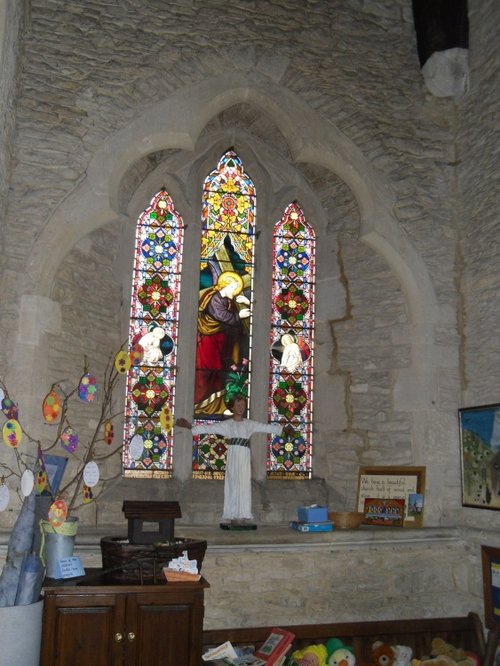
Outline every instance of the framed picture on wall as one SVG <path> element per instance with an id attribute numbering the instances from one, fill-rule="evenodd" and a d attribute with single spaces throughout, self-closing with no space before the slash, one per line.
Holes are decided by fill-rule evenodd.
<path id="1" fill-rule="evenodd" d="M 481 545 L 483 586 L 485 625 L 490 629 L 500 624 L 500 548 L 493 547 Z"/>
<path id="2" fill-rule="evenodd" d="M 500 404 L 496 404 L 467 408 L 458 409 L 461 464 L 462 488 L 462 506 L 500 510 Z"/>
<path id="3" fill-rule="evenodd" d="M 422 527 L 425 489 L 425 466 L 363 466 L 359 468 L 358 479 L 357 512 L 365 512 L 365 524 L 388 525 L 390 521 L 379 520 L 375 522 L 366 514 L 365 509 L 369 506 L 369 513 L 373 514 L 373 510 L 376 498 L 384 501 L 377 505 L 383 508 L 382 514 L 387 515 L 387 509 L 392 500 L 399 500 L 403 503 L 400 507 L 403 514 L 403 520 L 396 524 L 406 527 Z"/>

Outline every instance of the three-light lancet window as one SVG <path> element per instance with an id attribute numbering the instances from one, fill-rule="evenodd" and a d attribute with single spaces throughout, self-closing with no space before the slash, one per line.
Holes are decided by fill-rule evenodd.
<path id="1" fill-rule="evenodd" d="M 257 189 L 237 154 L 231 149 L 223 154 L 216 167 L 205 179 L 202 188 L 201 242 L 197 275 L 183 274 L 182 257 L 186 227 L 167 190 L 158 192 L 138 219 L 133 270 L 129 334 L 129 352 L 134 362 L 127 375 L 123 465 L 125 477 L 171 477 L 174 473 L 172 416 L 175 410 L 178 347 L 191 337 L 180 336 L 179 304 L 187 292 L 197 304 L 195 345 L 193 413 L 196 424 L 227 419 L 231 399 L 241 394 L 247 397 L 251 413 L 253 392 L 268 387 L 268 420 L 282 424 L 282 435 L 269 438 L 267 450 L 267 475 L 276 478 L 310 478 L 312 469 L 312 438 L 315 270 L 315 233 L 297 202 L 292 202 L 273 225 L 272 248 L 258 247 Z M 223 478 L 227 446 L 225 439 L 212 434 L 195 438 L 193 444 L 192 473 L 195 478 Z M 267 379 L 256 376 L 252 369 L 253 327 L 263 325 L 256 305 L 266 299 L 271 299 L 271 321 L 267 322 L 269 333 L 269 370 Z M 255 293 L 254 274 L 257 252 L 272 259 L 272 278 L 264 293 Z"/>

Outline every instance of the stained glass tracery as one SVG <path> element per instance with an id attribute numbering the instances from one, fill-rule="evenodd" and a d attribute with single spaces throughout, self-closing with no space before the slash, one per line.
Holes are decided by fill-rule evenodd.
<path id="1" fill-rule="evenodd" d="M 134 261 L 129 334 L 129 350 L 133 363 L 127 375 L 123 460 L 124 476 L 169 477 L 172 473 L 172 450 L 173 446 L 171 416 L 174 408 L 179 305 L 184 225 L 181 217 L 174 207 L 172 200 L 166 191 L 162 189 L 151 201 L 140 217 L 137 224 Z"/>
<path id="2" fill-rule="evenodd" d="M 254 262 L 256 196 L 253 182 L 245 172 L 242 162 L 234 151 L 228 150 L 220 159 L 216 169 L 211 172 L 204 181 L 202 203 L 202 229 L 195 379 L 194 415 L 196 423 L 217 421 L 227 416 L 229 399 L 237 392 L 250 397 L 250 376 L 252 315 L 251 310 Z M 222 478 L 225 467 L 226 441 L 220 437 L 209 435 L 196 439 L 193 451 L 193 477 L 198 478 Z"/>
<path id="3" fill-rule="evenodd" d="M 297 203 L 292 203 L 287 208 L 281 220 L 276 223 L 273 238 L 273 270 L 269 405 L 269 420 L 284 423 L 282 435 L 274 438 L 268 448 L 267 473 L 269 478 L 311 478 L 312 469 L 313 356 L 314 336 L 315 254 L 315 234 Z"/>
<path id="4" fill-rule="evenodd" d="M 250 372 L 256 201 L 255 188 L 239 157 L 232 150 L 225 153 L 204 182 L 203 193 L 194 415 L 196 423 L 222 420 L 227 414 L 227 401 L 234 394 L 243 393 L 250 397 Z M 178 334 L 178 322 L 184 225 L 167 192 L 162 189 L 138 219 L 135 248 L 129 340 L 129 351 L 132 362 L 127 378 L 123 464 L 125 476 L 170 477 L 173 470 L 172 414 L 174 409 Z M 273 268 L 269 387 L 269 420 L 285 425 L 282 434 L 272 440 L 268 447 L 267 470 L 269 478 L 310 478 L 312 470 L 312 430 L 315 261 L 315 234 L 297 203 L 292 203 L 275 226 L 273 238 Z M 225 439 L 214 434 L 196 439 L 193 451 L 193 476 L 200 478 L 223 478 L 227 446 Z"/>

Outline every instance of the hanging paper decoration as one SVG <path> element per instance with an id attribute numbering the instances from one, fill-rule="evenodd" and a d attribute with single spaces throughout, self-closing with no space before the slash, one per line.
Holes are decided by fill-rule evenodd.
<path id="1" fill-rule="evenodd" d="M 130 368 L 132 363 L 129 355 L 126 351 L 122 350 L 115 355 L 114 364 L 115 368 L 118 373 L 123 374 L 127 373 Z"/>
<path id="2" fill-rule="evenodd" d="M 16 404 L 8 397 L 3 397 L 1 404 L 1 408 L 3 413 L 8 419 L 12 419 L 17 420 L 18 416 L 18 408 Z"/>
<path id="3" fill-rule="evenodd" d="M 111 420 L 107 420 L 105 423 L 104 428 L 104 440 L 106 444 L 111 445 L 114 437 L 114 429 L 113 424 Z"/>
<path id="4" fill-rule="evenodd" d="M 165 405 L 162 410 L 160 414 L 160 423 L 162 430 L 166 433 L 170 432 L 173 426 L 173 418 L 172 413 L 169 407 Z"/>
<path id="5" fill-rule="evenodd" d="M 34 475 L 31 470 L 27 469 L 23 473 L 21 477 L 21 491 L 24 497 L 29 496 L 33 490 L 34 486 Z"/>
<path id="6" fill-rule="evenodd" d="M 0 486 L 0 512 L 5 511 L 9 503 L 10 496 L 8 487 L 6 484 L 2 483 Z"/>
<path id="7" fill-rule="evenodd" d="M 59 396 L 53 388 L 47 395 L 44 400 L 42 406 L 42 411 L 44 419 L 47 423 L 55 423 L 59 418 L 61 413 L 62 407 L 61 400 Z"/>
<path id="8" fill-rule="evenodd" d="M 97 395 L 97 385 L 96 378 L 90 373 L 85 373 L 81 379 L 78 390 L 79 396 L 82 401 L 89 403 L 94 402 Z"/>
<path id="9" fill-rule="evenodd" d="M 130 357 L 131 365 L 135 367 L 140 366 L 143 360 L 144 356 L 144 350 L 142 346 L 138 342 L 131 347 L 130 352 Z"/>
<path id="10" fill-rule="evenodd" d="M 91 488 L 98 484 L 100 474 L 98 466 L 95 461 L 89 461 L 85 466 L 83 471 L 83 475 L 84 483 Z"/>
<path id="11" fill-rule="evenodd" d="M 48 519 L 51 524 L 56 528 L 61 526 L 66 520 L 68 513 L 68 507 L 65 501 L 60 498 L 52 503 L 49 509 L 48 515 Z"/>
<path id="12" fill-rule="evenodd" d="M 84 483 L 82 493 L 83 499 L 83 503 L 90 503 L 93 499 L 93 495 L 92 488 L 85 484 Z"/>
<path id="13" fill-rule="evenodd" d="M 77 432 L 71 427 L 67 426 L 63 431 L 60 436 L 61 445 L 67 452 L 72 453 L 75 451 L 78 445 L 79 439 Z"/>
<path id="14" fill-rule="evenodd" d="M 4 423 L 2 432 L 5 444 L 12 448 L 17 448 L 21 442 L 22 436 L 22 430 L 20 425 L 18 421 L 14 419 L 10 419 Z"/>
<path id="15" fill-rule="evenodd" d="M 38 451 L 37 460 L 35 466 L 34 482 L 35 490 L 37 494 L 41 494 L 45 489 L 48 483 L 48 478 L 45 466 L 45 462 L 43 452 L 39 446 Z"/>
<path id="16" fill-rule="evenodd" d="M 47 486 L 48 479 L 47 474 L 45 469 L 39 468 L 36 472 L 34 479 L 34 484 L 37 494 L 41 494 Z"/>
<path id="17" fill-rule="evenodd" d="M 0 404 L 1 404 L 5 397 L 5 393 L 1 386 L 0 387 Z"/>
<path id="18" fill-rule="evenodd" d="M 142 455 L 144 448 L 144 441 L 141 435 L 135 434 L 132 438 L 129 444 L 129 451 L 130 457 L 134 460 L 138 460 Z"/>

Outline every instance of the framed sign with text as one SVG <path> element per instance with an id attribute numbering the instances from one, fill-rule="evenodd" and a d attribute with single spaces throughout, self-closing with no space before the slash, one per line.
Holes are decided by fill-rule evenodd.
<path id="1" fill-rule="evenodd" d="M 380 466 L 374 467 L 362 466 L 359 470 L 358 480 L 357 511 L 365 512 L 365 500 L 377 498 L 388 500 L 405 500 L 403 527 L 423 527 L 423 510 L 425 487 L 425 467 L 421 466 L 408 467 L 390 466 Z"/>

